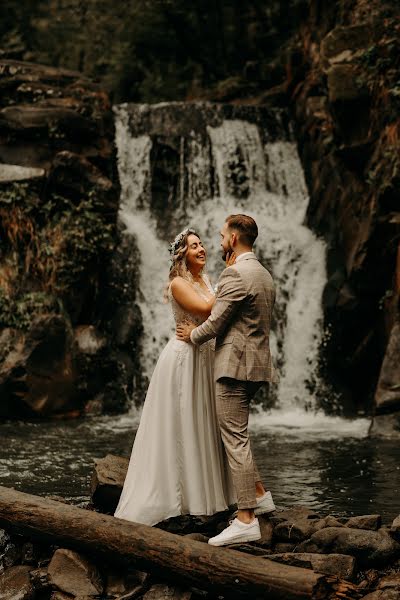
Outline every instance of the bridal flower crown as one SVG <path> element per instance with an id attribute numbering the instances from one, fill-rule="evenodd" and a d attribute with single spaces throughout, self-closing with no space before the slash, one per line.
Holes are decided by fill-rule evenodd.
<path id="1" fill-rule="evenodd" d="M 184 237 L 186 235 L 189 233 L 196 233 L 194 229 L 189 227 L 187 227 L 178 234 L 173 241 L 169 246 L 170 258 L 170 266 L 172 266 L 173 262 L 173 258 L 176 252 L 176 250 Z"/>

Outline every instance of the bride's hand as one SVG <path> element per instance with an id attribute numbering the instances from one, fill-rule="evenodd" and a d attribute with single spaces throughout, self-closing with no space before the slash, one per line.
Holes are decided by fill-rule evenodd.
<path id="1" fill-rule="evenodd" d="M 236 258 L 236 254 L 233 252 L 231 253 L 227 253 L 225 261 L 226 263 L 226 267 L 228 267 L 232 266 L 235 262 Z"/>

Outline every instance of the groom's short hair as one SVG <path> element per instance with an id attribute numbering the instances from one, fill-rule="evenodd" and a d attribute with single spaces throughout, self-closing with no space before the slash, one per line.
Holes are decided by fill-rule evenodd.
<path id="1" fill-rule="evenodd" d="M 238 232 L 240 241 L 246 245 L 253 246 L 254 243 L 258 235 L 258 229 L 257 225 L 255 221 L 252 217 L 242 214 L 238 214 L 234 215 L 231 215 L 226 218 L 226 222 L 229 228 Z"/>

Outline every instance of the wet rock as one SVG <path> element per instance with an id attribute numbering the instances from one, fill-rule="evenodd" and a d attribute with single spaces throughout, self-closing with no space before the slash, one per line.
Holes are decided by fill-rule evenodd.
<path id="1" fill-rule="evenodd" d="M 299 149 L 310 193 L 308 222 L 328 242 L 328 285 L 324 294 L 325 323 L 329 323 L 326 353 L 328 375 L 341 397 L 344 407 L 351 412 L 366 406 L 357 399 L 370 397 L 371 390 L 375 389 L 386 344 L 387 303 L 380 300 L 392 289 L 398 239 L 394 238 L 395 229 L 382 224 L 390 221 L 388 213 L 398 204 L 398 177 L 393 182 L 392 154 L 387 151 L 387 141 L 384 133 L 388 122 L 392 122 L 393 107 L 384 100 L 393 86 L 391 78 L 396 73 L 397 45 L 393 59 L 388 49 L 390 39 L 397 39 L 398 18 L 385 20 L 386 3 L 374 2 L 371 8 L 369 3 L 358 1 L 351 6 L 347 3 L 342 14 L 332 12 L 333 4 L 312 5 L 309 19 L 300 35 L 303 60 L 297 72 L 296 93 L 293 103 L 298 129 Z M 377 435 L 384 429 L 400 429 L 400 421 L 396 418 L 393 423 L 377 423 Z M 329 103 L 313 99 L 324 97 L 328 79 Z M 303 52 L 309 37 L 315 41 Z M 380 174 L 373 180 L 367 174 L 375 172 Z M 333 281 L 335 274 L 340 274 L 341 281 Z"/>
<path id="2" fill-rule="evenodd" d="M 397 540 L 400 541 L 400 515 L 393 520 L 390 530 L 391 535 Z"/>
<path id="3" fill-rule="evenodd" d="M 356 561 L 353 556 L 338 554 L 329 554 L 325 555 L 309 553 L 284 553 L 282 554 L 271 554 L 268 558 L 277 562 L 293 566 L 297 566 L 305 568 L 310 568 L 319 573 L 335 576 L 342 579 L 352 579 L 354 575 Z"/>
<path id="4" fill-rule="evenodd" d="M 345 525 L 341 522 L 335 517 L 331 515 L 329 515 L 324 519 L 325 521 L 325 526 L 328 527 L 342 527 Z"/>
<path id="5" fill-rule="evenodd" d="M 400 600 L 400 594 L 398 591 L 394 590 L 378 590 L 363 596 L 363 600 Z"/>
<path id="6" fill-rule="evenodd" d="M 400 320 L 397 320 L 392 328 L 381 369 L 375 395 L 375 401 L 378 413 L 383 409 L 385 410 L 390 409 L 391 412 L 400 408 Z M 378 422 L 372 426 L 372 432 L 378 432 Z M 399 431 L 397 428 L 397 435 Z M 394 428 L 394 434 L 396 431 Z"/>
<path id="7" fill-rule="evenodd" d="M 107 456 L 96 461 L 91 481 L 91 496 L 94 506 L 103 512 L 110 514 L 114 513 L 117 506 L 125 479 L 129 461 L 127 458 L 120 457 L 112 455 Z"/>
<path id="8" fill-rule="evenodd" d="M 57 192 L 67 197 L 78 200 L 90 193 L 96 193 L 97 196 L 101 195 L 104 203 L 104 210 L 108 210 L 115 205 L 117 198 L 112 181 L 99 169 L 95 166 L 86 158 L 70 151 L 65 150 L 58 153 L 53 160 L 51 170 L 49 174 L 49 185 Z M 110 200 L 110 206 L 107 205 L 106 199 Z"/>
<path id="9" fill-rule="evenodd" d="M 309 520 L 320 519 L 320 515 L 315 511 L 307 507 L 299 505 L 289 508 L 280 511 L 275 513 L 273 519 L 278 519 L 281 521 L 294 521 L 300 519 L 307 519 Z"/>
<path id="10" fill-rule="evenodd" d="M 341 26 L 337 26 L 327 34 L 321 43 L 321 54 L 323 59 L 329 64 L 340 62 L 348 62 L 353 60 L 359 56 L 371 43 L 371 39 L 373 33 L 369 25 L 362 24 L 345 27 Z"/>
<path id="11" fill-rule="evenodd" d="M 10 541 L 10 537 L 8 533 L 3 529 L 0 529 L 0 552 L 2 552 Z"/>
<path id="12" fill-rule="evenodd" d="M 22 564 L 34 565 L 38 561 L 40 554 L 39 547 L 33 543 L 28 541 L 23 543 L 21 549 L 21 560 Z"/>
<path id="13" fill-rule="evenodd" d="M 116 597 L 119 599 L 129 600 L 145 593 L 149 586 L 150 574 L 131 569 L 127 571 L 108 571 L 106 575 L 105 594 L 108 596 Z"/>
<path id="14" fill-rule="evenodd" d="M 165 584 L 154 584 L 150 589 L 143 597 L 143 600 L 190 600 L 193 596 L 192 592 L 187 590 L 183 590 L 177 587 Z"/>
<path id="15" fill-rule="evenodd" d="M 0 183 L 6 183 L 18 181 L 23 181 L 40 178 L 44 177 L 45 173 L 45 169 L 31 168 L 24 167 L 17 165 L 12 165 L 0 164 Z"/>
<path id="16" fill-rule="evenodd" d="M 50 583 L 48 579 L 47 571 L 47 567 L 41 567 L 30 571 L 30 578 L 33 586 L 36 591 L 44 590 L 50 588 Z"/>
<path id="17" fill-rule="evenodd" d="M 87 596 L 92 597 L 102 593 L 103 589 L 103 584 L 99 573 L 96 567 L 85 557 L 73 551 L 66 549 L 58 549 L 54 554 L 48 568 L 48 575 L 50 583 L 60 591 L 77 596 Z"/>
<path id="18" fill-rule="evenodd" d="M 29 576 L 30 567 L 21 565 L 11 567 L 0 575 L 0 600 L 30 600 L 34 598 L 34 589 Z"/>
<path id="19" fill-rule="evenodd" d="M 104 336 L 99 333 L 93 325 L 83 325 L 76 328 L 74 332 L 74 340 L 80 352 L 90 354 L 94 354 L 103 348 L 106 344 L 106 340 Z"/>
<path id="20" fill-rule="evenodd" d="M 274 527 L 268 516 L 260 515 L 258 518 L 260 527 L 261 535 L 261 539 L 256 541 L 256 545 L 265 548 L 271 547 L 274 533 Z"/>
<path id="21" fill-rule="evenodd" d="M 276 525 L 273 534 L 275 539 L 280 541 L 287 542 L 297 543 L 307 539 L 316 531 L 321 528 L 325 527 L 325 519 L 315 519 L 299 518 L 291 520 L 284 521 Z"/>
<path id="22" fill-rule="evenodd" d="M 20 561 L 21 557 L 21 547 L 16 543 L 10 540 L 6 545 L 3 550 L 1 554 L 1 561 L 4 567 L 7 568 L 12 566 L 16 564 Z"/>
<path id="23" fill-rule="evenodd" d="M 348 527 L 340 528 L 329 527 L 316 532 L 312 535 L 310 539 L 298 545 L 295 552 L 328 553 L 348 554 L 353 556 L 357 559 L 357 563 L 364 567 L 379 565 L 384 565 L 395 558 L 400 554 L 400 545 L 392 539 L 385 530 L 371 531 L 347 528 Z"/>
<path id="24" fill-rule="evenodd" d="M 398 591 L 400 591 L 400 573 L 393 573 L 383 577 L 379 582 L 378 586 L 376 587 L 380 590 L 389 590 L 394 589 Z"/>
<path id="25" fill-rule="evenodd" d="M 365 515 L 363 516 L 356 516 L 352 517 L 346 522 L 345 526 L 351 528 L 352 528 L 377 531 L 380 528 L 382 523 L 382 519 L 380 515 Z"/>
<path id="26" fill-rule="evenodd" d="M 72 360 L 72 340 L 68 324 L 63 316 L 52 314 L 45 314 L 34 319 L 30 330 L 25 334 L 19 333 L 0 366 L 0 393 L 2 400 L 0 407 L 0 417 L 7 417 L 41 415 L 77 410 L 79 406 L 74 390 L 74 368 Z"/>
<path id="27" fill-rule="evenodd" d="M 74 110 L 75 107 L 72 101 L 69 107 L 67 103 L 53 100 L 53 106 L 46 106 L 45 102 L 34 105 L 17 105 L 4 108 L 0 111 L 0 130 L 4 132 L 23 134 L 38 132 L 46 133 L 53 128 L 57 128 L 58 135 L 64 137 L 68 136 L 79 142 L 79 136 L 86 135 L 93 137 L 95 129 L 94 123 Z"/>
<path id="28" fill-rule="evenodd" d="M 358 73 L 353 65 L 336 65 L 330 68 L 327 73 L 328 83 L 329 101 L 333 104 L 340 102 L 351 102 L 363 100 L 368 96 L 367 88 L 359 81 Z"/>
<path id="29" fill-rule="evenodd" d="M 378 414 L 374 416 L 371 425 L 369 432 L 369 435 L 378 437 L 387 438 L 398 438 L 400 434 L 400 411 L 396 411 L 390 414 Z"/>

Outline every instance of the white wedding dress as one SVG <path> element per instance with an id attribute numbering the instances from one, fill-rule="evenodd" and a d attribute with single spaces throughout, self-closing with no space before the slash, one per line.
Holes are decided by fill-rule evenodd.
<path id="1" fill-rule="evenodd" d="M 209 515 L 225 510 L 236 501 L 227 460 L 220 436 L 215 406 L 215 386 L 213 374 L 214 352 L 214 339 L 199 347 L 180 341 L 173 337 L 162 351 L 150 381 L 121 496 L 114 517 L 149 525 L 153 525 L 167 518 L 183 514 L 200 515 Z M 176 324 L 188 319 L 198 324 L 203 320 L 198 316 L 185 312 L 175 300 L 170 289 L 168 293 Z M 204 299 L 208 300 L 199 284 L 193 283 L 195 290 Z M 214 293 L 208 278 L 205 274 L 203 279 L 211 293 Z"/>

